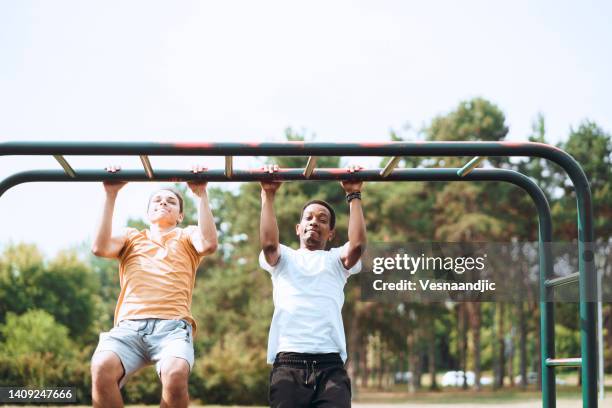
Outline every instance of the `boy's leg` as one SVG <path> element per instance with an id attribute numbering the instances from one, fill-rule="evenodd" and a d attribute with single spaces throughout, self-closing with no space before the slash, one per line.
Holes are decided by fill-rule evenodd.
<path id="1" fill-rule="evenodd" d="M 119 408 L 123 407 L 123 403 L 119 386 L 119 382 L 124 374 L 124 369 L 118 356 L 113 351 L 103 351 L 95 354 L 91 362 L 92 388 L 92 402 L 94 407 L 104 407 Z"/>
<path id="2" fill-rule="evenodd" d="M 194 362 L 194 353 L 191 327 L 185 320 L 157 320 L 153 330 L 146 340 L 152 360 L 156 363 L 156 369 L 162 383 L 162 407 L 186 407 L 189 401 L 188 390 L 188 377 Z"/>
<path id="3" fill-rule="evenodd" d="M 187 407 L 189 403 L 188 386 L 188 380 L 190 369 L 188 362 L 182 358 L 172 357 L 167 357 L 162 362 L 161 367 L 162 397 L 160 407 Z"/>
<path id="4" fill-rule="evenodd" d="M 347 408 L 351 407 L 351 384 L 348 374 L 343 366 L 336 366 L 323 369 L 317 373 L 315 380 L 317 384 L 317 393 L 312 406 L 320 408 Z"/>
<path id="5" fill-rule="evenodd" d="M 123 407 L 123 402 L 119 391 L 129 376 L 147 363 L 143 349 L 139 331 L 146 324 L 139 321 L 123 321 L 108 332 L 101 333 L 99 342 L 91 361 L 92 387 L 92 400 L 94 406 Z"/>
<path id="6" fill-rule="evenodd" d="M 270 377 L 269 400 L 271 408 L 308 408 L 315 392 L 314 378 L 308 371 L 306 367 L 298 367 L 281 365 L 277 365 L 272 369 Z M 309 377 L 307 382 L 307 376 Z"/>

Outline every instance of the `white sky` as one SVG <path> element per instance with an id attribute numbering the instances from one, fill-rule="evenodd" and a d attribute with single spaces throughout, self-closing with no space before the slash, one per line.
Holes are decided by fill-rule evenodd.
<path id="1" fill-rule="evenodd" d="M 612 2 L 528 1 L 308 1 L 104 1 L 0 1 L 0 140 L 280 141 L 287 126 L 317 134 L 316 141 L 359 141 L 388 140 L 390 129 L 401 130 L 407 122 L 418 130 L 436 115 L 446 113 L 462 100 L 480 95 L 494 102 L 506 113 L 511 139 L 526 139 L 537 111 L 546 116 L 549 141 L 556 142 L 566 137 L 571 126 L 588 117 L 612 132 Z M 103 198 L 101 185 L 88 183 L 70 184 L 32 183 L 15 187 L 0 198 L 0 244 L 23 241 L 37 243 L 47 255 L 91 238 Z M 152 184 L 128 184 L 117 201 L 116 226 L 122 225 L 128 216 L 142 216 Z M 0 176 L 27 169 L 59 167 L 51 157 L 1 157 Z M 108 163 L 120 163 L 126 168 L 140 168 L 138 158 L 71 158 L 74 168 L 101 168 Z M 188 168 L 194 159 L 153 158 L 154 167 Z M 236 167 L 257 166 L 256 160 L 239 159 Z M 221 160 L 204 160 L 209 167 L 222 167 Z M 413 138 L 414 131 L 402 133 Z"/>

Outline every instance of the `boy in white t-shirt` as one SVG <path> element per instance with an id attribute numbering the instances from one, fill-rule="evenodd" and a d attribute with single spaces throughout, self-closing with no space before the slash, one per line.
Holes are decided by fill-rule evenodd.
<path id="1" fill-rule="evenodd" d="M 327 243 L 335 237 L 335 212 L 327 202 L 316 200 L 309 201 L 303 208 L 300 221 L 295 228 L 300 240 L 300 248 L 295 250 L 279 243 L 279 232 L 274 209 L 275 194 L 281 182 L 261 182 L 262 189 L 261 194 L 262 202 L 260 232 L 262 251 L 259 258 L 260 265 L 271 274 L 275 309 L 270 329 L 268 345 L 268 363 L 273 364 L 270 380 L 269 398 L 271 407 L 351 407 L 350 380 L 344 367 L 347 356 L 344 330 L 341 313 L 344 300 L 343 288 L 349 276 L 359 272 L 361 268 L 360 258 L 366 246 L 366 233 L 361 201 L 362 181 L 342 181 L 341 184 L 347 195 L 350 211 L 347 243 L 341 247 L 325 250 Z M 271 173 L 278 170 L 278 166 L 269 166 L 265 169 Z M 361 166 L 351 166 L 347 171 L 352 172 L 359 171 Z"/>

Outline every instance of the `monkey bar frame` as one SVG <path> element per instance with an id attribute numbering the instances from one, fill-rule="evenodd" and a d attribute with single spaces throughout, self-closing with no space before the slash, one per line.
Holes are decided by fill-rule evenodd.
<path id="1" fill-rule="evenodd" d="M 527 191 L 535 203 L 539 219 L 540 265 L 540 288 L 542 375 L 542 403 L 545 408 L 556 407 L 555 367 L 562 366 L 580 367 L 582 371 L 582 398 L 584 408 L 597 408 L 597 360 L 596 317 L 597 279 L 594 260 L 594 240 L 592 198 L 589 184 L 583 169 L 567 152 L 550 145 L 531 142 L 411 142 L 343 143 L 288 142 L 272 143 L 213 143 L 197 142 L 175 143 L 99 142 L 2 142 L 0 146 L 0 155 L 53 155 L 64 170 L 34 170 L 14 174 L 0 182 L 0 195 L 17 184 L 36 181 L 66 181 L 71 182 L 113 180 L 136 181 L 177 181 L 198 180 L 231 182 L 269 180 L 305 180 L 314 181 L 337 180 L 390 181 L 505 181 L 518 185 Z M 547 159 L 561 166 L 569 176 L 576 191 L 579 258 L 579 272 L 564 279 L 553 278 L 550 246 L 545 244 L 552 241 L 552 226 L 549 207 L 543 192 L 532 180 L 517 172 L 502 169 L 486 170 L 476 168 L 485 157 L 523 156 Z M 580 309 L 581 358 L 556 359 L 554 347 L 554 303 L 546 301 L 554 287 L 579 281 Z M 143 171 L 126 170 L 113 174 L 102 171 L 72 169 L 64 155 L 122 155 L 139 156 L 143 164 Z M 148 156 L 225 156 L 225 168 L 210 170 L 196 174 L 185 171 L 153 170 Z M 305 156 L 310 158 L 305 169 L 283 169 L 273 175 L 260 170 L 239 170 L 233 168 L 233 156 Z M 316 169 L 316 156 L 379 156 L 392 158 L 386 168 L 349 173 L 342 169 Z M 460 169 L 396 169 L 401 158 L 411 156 L 476 157 Z"/>

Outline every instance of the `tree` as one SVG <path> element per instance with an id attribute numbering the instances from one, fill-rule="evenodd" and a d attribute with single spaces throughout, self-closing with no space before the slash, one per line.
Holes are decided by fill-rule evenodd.
<path id="1" fill-rule="evenodd" d="M 508 186 L 501 183 L 468 183 L 449 183 L 444 185 L 429 183 L 425 190 L 436 194 L 433 205 L 434 219 L 432 235 L 436 240 L 456 242 L 485 241 L 504 241 L 507 236 L 509 223 L 504 218 L 504 208 L 510 206 L 507 199 L 511 190 Z M 504 139 L 508 132 L 504 114 L 496 105 L 482 98 L 475 98 L 460 103 L 456 109 L 445 115 L 434 118 L 426 131 L 427 139 L 433 141 L 498 141 Z M 481 304 L 457 305 L 464 322 L 458 328 L 460 356 L 463 371 L 467 371 L 468 333 L 468 324 L 473 333 L 474 364 L 476 375 L 476 383 L 480 384 L 481 361 Z M 432 158 L 432 165 L 445 167 L 462 166 L 466 160 L 457 157 L 445 158 Z M 490 158 L 489 162 L 497 166 L 508 161 L 504 158 Z M 498 364 L 502 364 L 503 354 L 498 359 Z"/>
<path id="2" fill-rule="evenodd" d="M 583 168 L 590 183 L 593 199 L 594 227 L 599 239 L 605 242 L 612 236 L 612 187 L 610 183 L 612 179 L 612 137 L 592 121 L 585 120 L 575 129 L 571 129 L 567 142 L 561 143 L 559 147 L 565 150 L 577 160 Z M 556 228 L 562 234 L 564 239 L 571 240 L 577 240 L 576 206 L 575 195 L 571 182 L 565 176 L 558 186 L 564 190 L 564 197 L 555 202 L 552 207 Z"/>
<path id="3" fill-rule="evenodd" d="M 0 300 L 0 322 L 4 321 L 7 312 L 12 312 L 21 314 L 35 307 L 34 298 L 41 289 L 37 287 L 36 280 L 44 271 L 44 263 L 42 254 L 35 245 L 27 244 L 21 244 L 11 244 L 6 247 L 0 259 Z"/>
<path id="4" fill-rule="evenodd" d="M 52 315 L 43 310 L 31 310 L 21 315 L 17 315 L 11 312 L 6 315 L 6 323 L 0 327 L 0 332 L 4 338 L 4 342 L 0 344 L 0 350 L 5 356 L 17 357 L 34 353 L 51 353 L 58 357 L 68 357 L 73 355 L 74 346 L 72 342 L 69 338 L 68 329 L 64 326 L 56 322 Z"/>
<path id="5" fill-rule="evenodd" d="M 68 251 L 62 252 L 46 266 L 41 254 L 34 245 L 19 244 L 7 247 L 0 261 L 0 310 L 2 320 L 9 311 L 20 315 L 32 309 L 43 309 L 54 316 L 55 320 L 69 328 L 72 336 L 80 337 L 87 334 L 93 337 L 92 324 L 99 311 L 99 301 L 96 295 L 98 282 L 97 277 L 88 265 L 78 259 L 75 251 Z"/>
<path id="6" fill-rule="evenodd" d="M 34 301 L 37 308 L 43 309 L 53 315 L 56 320 L 68 328 L 72 336 L 77 337 L 87 336 L 91 340 L 97 339 L 97 333 L 94 329 L 93 324 L 101 310 L 98 295 L 99 279 L 89 266 L 79 259 L 75 251 L 62 251 L 49 264 L 45 271 L 37 276 L 35 283 L 37 291 Z"/>

